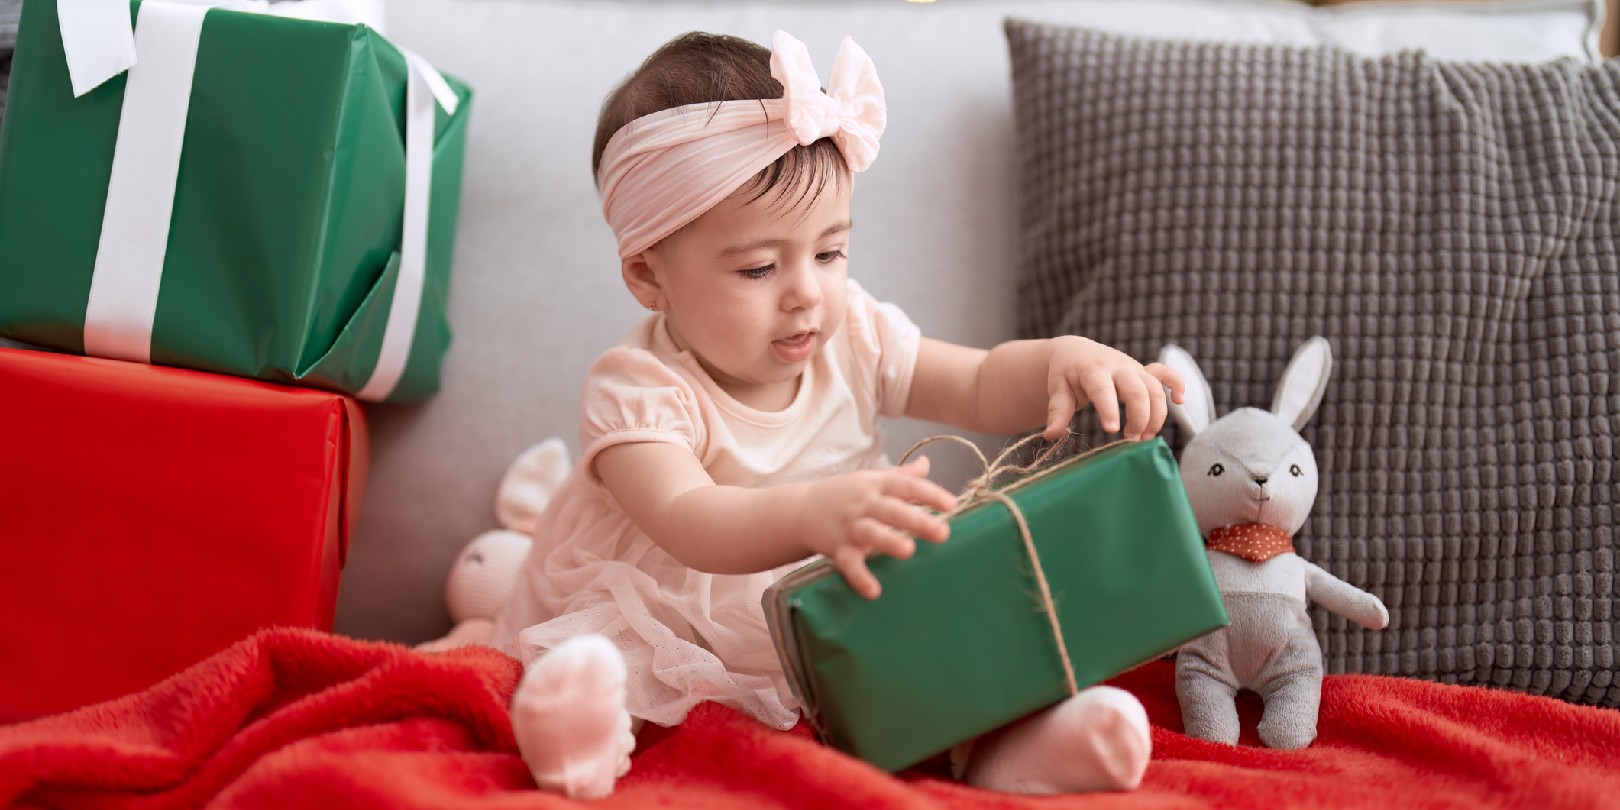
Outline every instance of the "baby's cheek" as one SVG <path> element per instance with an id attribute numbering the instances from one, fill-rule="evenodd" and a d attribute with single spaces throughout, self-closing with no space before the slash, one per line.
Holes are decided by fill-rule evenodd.
<path id="1" fill-rule="evenodd" d="M 847 317 L 846 303 L 844 299 L 843 288 L 839 287 L 835 294 L 830 294 L 825 300 L 824 311 L 820 319 L 820 338 L 824 344 L 837 334 L 842 327 Z"/>
<path id="2" fill-rule="evenodd" d="M 818 341 L 818 348 L 824 348 L 833 338 L 837 333 L 837 325 L 829 327 L 823 327 L 817 335 Z"/>
<path id="3" fill-rule="evenodd" d="M 735 343 L 757 335 L 759 328 L 750 314 L 752 310 L 749 306 L 735 302 L 724 302 L 716 301 L 706 308 L 702 315 L 704 330 L 711 341 L 718 343 Z"/>

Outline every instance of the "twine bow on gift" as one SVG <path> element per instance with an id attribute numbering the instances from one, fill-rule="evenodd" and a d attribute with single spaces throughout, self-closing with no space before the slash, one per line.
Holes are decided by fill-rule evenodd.
<path id="1" fill-rule="evenodd" d="M 1003 450 L 992 463 L 975 444 L 959 436 L 942 434 L 920 440 L 905 452 L 899 462 L 903 464 L 921 447 L 936 441 L 947 440 L 968 447 L 985 469 L 982 474 L 970 480 L 958 497 L 957 509 L 945 517 L 951 517 L 987 501 L 996 501 L 1004 505 L 1011 514 L 1018 529 L 1023 546 L 1032 564 L 1032 572 L 1039 591 L 1040 607 L 1046 616 L 1064 674 L 1066 687 L 1070 696 L 1079 693 L 1077 678 L 1068 652 L 1063 630 L 1049 584 L 1028 524 L 1020 508 L 1004 491 L 994 488 L 994 481 L 1002 475 L 1034 472 L 1026 481 L 1041 477 L 1056 469 L 1057 465 L 1047 466 L 1047 462 L 1065 447 L 1065 441 L 1055 442 L 1027 464 L 1019 465 L 1008 460 L 1026 446 L 1043 438 L 1040 434 L 1033 434 Z M 1115 442 L 1086 452 L 1075 458 L 1083 458 L 1112 446 Z"/>

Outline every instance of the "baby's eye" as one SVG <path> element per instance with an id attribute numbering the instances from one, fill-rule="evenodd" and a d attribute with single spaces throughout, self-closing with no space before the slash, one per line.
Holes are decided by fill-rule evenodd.
<path id="1" fill-rule="evenodd" d="M 817 260 L 824 264 L 846 258 L 845 252 L 841 249 L 821 252 L 817 254 Z"/>
<path id="2" fill-rule="evenodd" d="M 745 278 L 756 280 L 766 278 L 774 269 L 774 264 L 768 264 L 760 267 L 745 269 L 737 272 Z"/>

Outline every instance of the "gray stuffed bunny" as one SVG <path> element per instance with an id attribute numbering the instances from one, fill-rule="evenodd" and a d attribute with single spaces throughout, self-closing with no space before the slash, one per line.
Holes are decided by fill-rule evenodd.
<path id="1" fill-rule="evenodd" d="M 1317 409 L 1329 374 L 1332 353 L 1325 338 L 1312 337 L 1295 353 L 1278 388 L 1270 411 L 1242 407 L 1217 420 L 1210 386 L 1189 353 L 1173 344 L 1162 351 L 1159 361 L 1177 372 L 1186 383 L 1185 405 L 1170 405 L 1171 414 L 1190 437 L 1181 455 L 1180 469 L 1195 516 L 1206 539 L 1211 565 L 1231 623 L 1182 647 L 1177 655 L 1176 682 L 1186 733 L 1197 738 L 1236 745 L 1240 730 L 1234 697 L 1241 688 L 1260 694 L 1265 707 L 1257 732 L 1267 746 L 1279 749 L 1302 749 L 1315 739 L 1323 670 L 1322 655 L 1306 609 L 1311 601 L 1373 630 L 1388 626 L 1388 610 L 1378 598 L 1343 581 L 1294 553 L 1292 537 L 1305 522 L 1318 490 L 1318 470 L 1311 448 L 1297 431 Z"/>

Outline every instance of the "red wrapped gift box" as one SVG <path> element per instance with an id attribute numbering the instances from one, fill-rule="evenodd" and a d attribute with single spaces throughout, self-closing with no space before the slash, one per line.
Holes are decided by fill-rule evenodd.
<path id="1" fill-rule="evenodd" d="M 347 543 L 363 486 L 367 454 L 364 420 L 354 401 L 341 395 L 169 368 L 0 347 L 0 651 L 0 723 L 20 721 L 143 689 L 261 628 L 280 624 L 330 629 Z"/>

